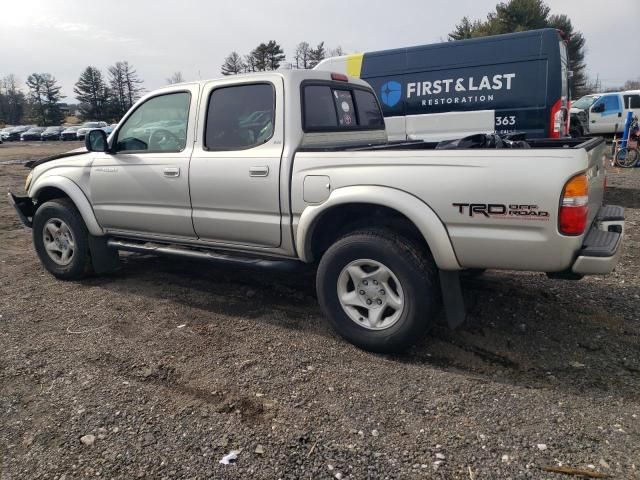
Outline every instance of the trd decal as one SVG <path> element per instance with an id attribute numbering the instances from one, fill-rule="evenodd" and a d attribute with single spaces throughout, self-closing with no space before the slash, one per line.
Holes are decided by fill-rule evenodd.
<path id="1" fill-rule="evenodd" d="M 507 204 L 465 203 L 453 203 L 452 205 L 457 208 L 459 213 L 470 217 L 501 218 L 509 218 L 539 220 L 548 220 L 550 215 L 547 211 L 540 210 L 538 205 L 524 204 Z"/>

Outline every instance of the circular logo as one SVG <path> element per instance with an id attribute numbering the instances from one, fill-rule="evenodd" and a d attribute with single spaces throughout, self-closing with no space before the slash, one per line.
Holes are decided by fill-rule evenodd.
<path id="1" fill-rule="evenodd" d="M 381 97 L 382 103 L 389 107 L 395 106 L 400 101 L 401 97 L 401 84 L 396 81 L 389 81 L 382 85 L 380 92 L 381 92 Z"/>
<path id="2" fill-rule="evenodd" d="M 349 112 L 350 108 L 348 103 L 345 101 L 344 100 L 341 104 L 341 107 L 344 112 Z"/>

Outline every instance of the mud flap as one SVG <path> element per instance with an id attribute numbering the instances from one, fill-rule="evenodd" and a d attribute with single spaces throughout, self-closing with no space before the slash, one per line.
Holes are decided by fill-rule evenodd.
<path id="1" fill-rule="evenodd" d="M 439 275 L 443 302 L 448 325 L 452 330 L 458 327 L 466 320 L 466 314 L 459 275 L 459 271 L 453 271 L 439 270 Z"/>
<path id="2" fill-rule="evenodd" d="M 98 237 L 88 234 L 88 240 L 91 259 L 93 268 L 96 274 L 102 274 L 116 272 L 121 266 L 117 249 L 108 247 L 106 237 Z"/>

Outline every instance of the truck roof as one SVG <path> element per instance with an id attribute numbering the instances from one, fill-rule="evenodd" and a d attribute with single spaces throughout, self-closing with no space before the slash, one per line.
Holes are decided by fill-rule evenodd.
<path id="1" fill-rule="evenodd" d="M 176 86 L 197 84 L 202 85 L 212 81 L 219 81 L 236 79 L 240 81 L 253 80 L 259 81 L 274 75 L 281 76 L 286 84 L 298 84 L 305 80 L 324 80 L 331 81 L 332 72 L 326 71 L 303 69 L 294 69 L 292 70 L 279 70 L 273 71 L 245 73 L 201 80 L 168 85 L 155 90 L 153 92 L 168 89 L 174 89 Z M 369 84 L 359 78 L 353 77 L 348 77 L 348 83 L 360 85 L 370 88 Z"/>

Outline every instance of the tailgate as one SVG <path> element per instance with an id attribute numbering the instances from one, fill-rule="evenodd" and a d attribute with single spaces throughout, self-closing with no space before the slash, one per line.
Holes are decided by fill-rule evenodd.
<path id="1" fill-rule="evenodd" d="M 605 152 L 606 146 L 604 139 L 600 137 L 589 140 L 585 143 L 584 147 L 588 160 L 588 168 L 586 172 L 589 183 L 589 197 L 588 220 L 589 225 L 594 221 L 603 202 L 606 172 L 605 164 L 606 160 Z"/>

